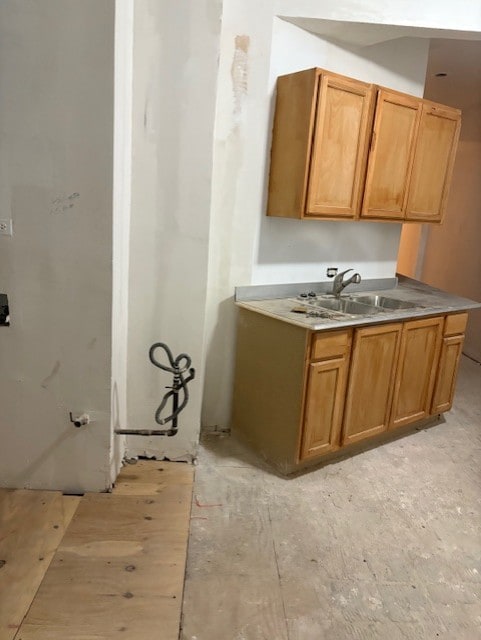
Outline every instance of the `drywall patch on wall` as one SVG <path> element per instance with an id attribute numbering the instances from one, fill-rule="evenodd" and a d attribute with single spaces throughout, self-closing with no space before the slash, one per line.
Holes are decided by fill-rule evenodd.
<path id="1" fill-rule="evenodd" d="M 248 93 L 248 54 L 250 42 L 249 36 L 245 35 L 237 35 L 235 38 L 234 52 L 231 69 L 231 75 L 234 99 L 234 121 L 237 125 L 241 115 L 243 98 Z"/>

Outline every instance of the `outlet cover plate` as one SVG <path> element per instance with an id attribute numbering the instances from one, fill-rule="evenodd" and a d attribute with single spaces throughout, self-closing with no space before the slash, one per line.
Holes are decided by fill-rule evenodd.
<path id="1" fill-rule="evenodd" d="M 0 219 L 0 235 L 12 236 L 12 220 L 10 219 Z"/>

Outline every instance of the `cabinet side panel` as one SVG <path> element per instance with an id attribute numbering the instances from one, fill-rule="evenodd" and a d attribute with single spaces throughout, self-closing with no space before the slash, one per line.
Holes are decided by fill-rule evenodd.
<path id="1" fill-rule="evenodd" d="M 343 445 L 369 437 L 388 429 L 391 402 L 399 349 L 402 324 L 390 324 L 385 326 L 360 329 L 355 332 L 350 376 L 345 411 L 343 438 Z"/>
<path id="2" fill-rule="evenodd" d="M 272 141 L 267 212 L 269 216 L 301 218 L 304 212 L 311 147 L 317 96 L 317 69 L 311 69 L 278 78 Z"/>
<path id="3" fill-rule="evenodd" d="M 236 362 L 233 402 L 232 428 L 264 458 L 271 462 L 284 473 L 292 471 L 296 465 L 300 425 L 302 412 L 304 380 L 305 376 L 307 330 L 243 309 L 239 308 Z"/>
<path id="4" fill-rule="evenodd" d="M 428 103 L 423 108 L 410 186 L 406 216 L 407 220 L 419 220 L 435 222 L 441 221 L 446 205 L 452 171 L 460 128 L 460 111 L 434 107 Z"/>

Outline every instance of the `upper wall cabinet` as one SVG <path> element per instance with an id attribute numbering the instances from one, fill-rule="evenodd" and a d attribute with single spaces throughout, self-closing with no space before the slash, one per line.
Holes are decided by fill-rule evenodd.
<path id="1" fill-rule="evenodd" d="M 460 126 L 460 111 L 318 69 L 310 69 L 278 78 L 271 161 L 267 215 L 308 219 L 358 219 L 396 221 L 440 222 L 445 208 Z"/>
<path id="2" fill-rule="evenodd" d="M 299 218 L 356 218 L 361 207 L 363 184 L 371 126 L 374 91 L 371 85 L 317 69 L 311 69 L 278 78 L 276 106 L 272 145 L 268 208 L 268 215 Z"/>

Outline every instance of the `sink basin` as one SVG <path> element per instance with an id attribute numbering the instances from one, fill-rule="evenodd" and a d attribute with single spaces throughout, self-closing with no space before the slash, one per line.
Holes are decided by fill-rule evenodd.
<path id="1" fill-rule="evenodd" d="M 352 315 L 365 315 L 380 312 L 380 309 L 365 303 L 360 303 L 356 301 L 344 298 L 338 299 L 332 298 L 334 299 L 318 299 L 310 304 L 326 309 Z"/>
<path id="2" fill-rule="evenodd" d="M 379 295 L 367 295 L 355 297 L 355 301 L 364 304 L 383 309 L 390 309 L 394 310 L 401 309 L 408 309 L 417 307 L 418 305 L 410 302 L 388 297 L 386 297 Z"/>

